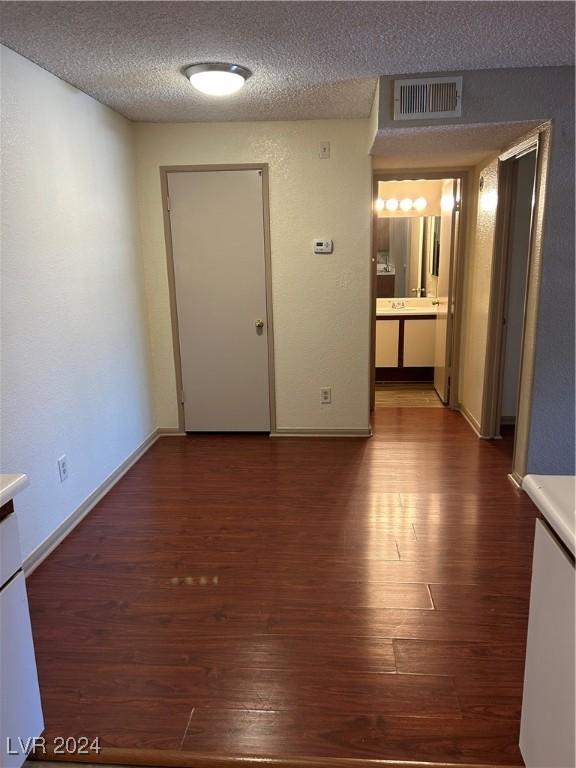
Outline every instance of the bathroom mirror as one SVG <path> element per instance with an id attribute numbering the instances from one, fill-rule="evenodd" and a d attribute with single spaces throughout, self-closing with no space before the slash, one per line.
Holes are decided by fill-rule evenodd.
<path id="1" fill-rule="evenodd" d="M 439 270 L 441 216 L 381 217 L 376 219 L 377 293 L 377 298 L 398 298 L 435 297 Z"/>

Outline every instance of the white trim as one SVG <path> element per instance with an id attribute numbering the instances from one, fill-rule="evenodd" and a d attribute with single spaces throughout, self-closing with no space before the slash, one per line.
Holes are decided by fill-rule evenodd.
<path id="1" fill-rule="evenodd" d="M 328 429 L 324 430 L 320 429 L 278 429 L 270 433 L 270 438 L 305 437 L 340 437 L 363 437 L 368 438 L 374 436 L 371 428 L 365 429 Z"/>
<path id="2" fill-rule="evenodd" d="M 22 566 L 26 576 L 30 575 L 54 550 L 121 478 L 143 455 L 156 441 L 159 437 L 168 434 L 165 430 L 156 429 L 79 505 L 79 506 L 25 559 Z"/>
<path id="3" fill-rule="evenodd" d="M 479 439 L 490 439 L 485 436 L 481 434 L 480 425 L 473 415 L 462 405 L 457 408 Z"/>

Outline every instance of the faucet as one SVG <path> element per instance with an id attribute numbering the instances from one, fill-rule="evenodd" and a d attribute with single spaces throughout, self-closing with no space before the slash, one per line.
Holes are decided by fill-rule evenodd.
<path id="1" fill-rule="evenodd" d="M 401 309 L 405 308 L 405 302 L 403 301 L 397 301 L 399 302 L 393 301 L 391 307 L 392 305 L 392 309 Z"/>

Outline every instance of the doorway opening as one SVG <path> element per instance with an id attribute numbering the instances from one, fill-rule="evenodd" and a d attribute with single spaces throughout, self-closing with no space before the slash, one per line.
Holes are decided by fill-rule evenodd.
<path id="1" fill-rule="evenodd" d="M 501 361 L 498 386 L 499 392 L 497 407 L 497 427 L 507 443 L 513 443 L 518 403 L 518 392 L 527 281 L 533 208 L 536 161 L 536 148 L 512 160 L 514 176 L 510 215 L 504 302 L 502 320 Z"/>
<path id="2" fill-rule="evenodd" d="M 457 299 L 463 175 L 451 172 L 405 173 L 389 173 L 375 172 L 373 185 L 372 326 L 372 346 L 371 395 L 372 410 L 385 407 L 430 407 L 455 406 L 456 340 L 455 327 Z"/>
<path id="3" fill-rule="evenodd" d="M 550 127 L 547 123 L 531 136 L 515 145 L 499 158 L 498 204 L 493 265 L 491 279 L 489 320 L 482 417 L 482 434 L 491 438 L 503 438 L 511 464 L 510 477 L 519 484 L 525 475 L 532 390 L 534 344 L 541 269 L 541 227 L 546 189 L 546 172 Z"/>

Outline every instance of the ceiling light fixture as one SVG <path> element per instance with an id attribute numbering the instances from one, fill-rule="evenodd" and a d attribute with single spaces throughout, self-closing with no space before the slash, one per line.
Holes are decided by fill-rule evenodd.
<path id="1" fill-rule="evenodd" d="M 194 88 L 205 94 L 215 96 L 225 96 L 230 95 L 240 90 L 252 73 L 249 69 L 235 64 L 215 62 L 211 63 L 200 63 L 192 65 L 186 68 L 185 73 Z"/>

